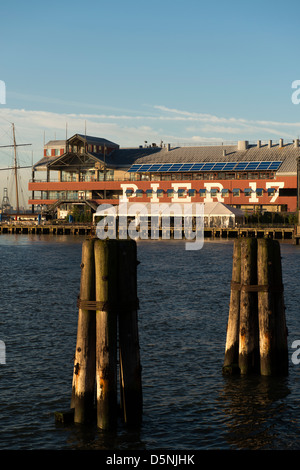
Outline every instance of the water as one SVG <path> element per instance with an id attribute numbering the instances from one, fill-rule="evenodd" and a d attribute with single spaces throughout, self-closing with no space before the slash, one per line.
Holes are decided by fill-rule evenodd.
<path id="1" fill-rule="evenodd" d="M 76 345 L 77 311 L 76 303 L 80 280 L 81 237 L 0 235 L 1 289 L 0 340 L 6 344 L 6 365 L 0 364 L 0 449 L 18 450 L 43 449 L 138 449 L 198 450 L 233 449 L 300 449 L 299 436 L 300 365 L 294 365 L 291 360 L 293 340 L 300 340 L 300 321 L 298 312 L 300 247 L 287 244 L 281 244 L 287 318 L 290 365 L 289 376 L 285 378 L 247 377 L 223 377 L 222 372 L 228 315 L 233 246 L 232 242 L 205 242 L 203 250 L 186 252 L 183 241 L 138 241 L 138 294 L 140 302 L 139 320 L 144 406 L 142 427 L 139 431 L 129 431 L 120 423 L 116 433 L 105 433 L 96 428 L 74 425 L 62 426 L 55 423 L 54 412 L 69 410 L 71 394 L 74 350 Z"/>

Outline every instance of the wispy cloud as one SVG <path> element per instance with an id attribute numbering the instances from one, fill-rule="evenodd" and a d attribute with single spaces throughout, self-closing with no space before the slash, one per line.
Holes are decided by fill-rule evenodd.
<path id="1" fill-rule="evenodd" d="M 112 108 L 104 110 L 99 107 L 85 106 L 93 112 L 79 113 L 63 113 L 37 110 L 17 109 L 0 106 L 0 145 L 11 144 L 11 123 L 15 123 L 17 139 L 19 143 L 31 143 L 32 147 L 20 147 L 18 154 L 24 153 L 22 164 L 31 164 L 32 158 L 35 163 L 43 156 L 43 143 L 55 139 L 64 139 L 76 133 L 84 133 L 104 137 L 117 143 L 122 147 L 136 147 L 146 142 L 162 142 L 180 145 L 196 145 L 200 143 L 224 142 L 241 140 L 274 139 L 282 137 L 290 141 L 298 136 L 299 122 L 286 122 L 262 120 L 253 120 L 242 118 L 217 116 L 212 114 L 193 112 L 159 105 L 145 107 L 139 111 Z M 9 151 L 2 149 L 0 153 L 0 167 L 8 166 L 11 162 L 11 156 Z M 26 194 L 30 170 L 24 170 L 23 189 Z M 3 178 L 6 172 L 1 172 L 0 177 L 4 186 Z M 36 96 L 36 102 L 43 99 Z"/>

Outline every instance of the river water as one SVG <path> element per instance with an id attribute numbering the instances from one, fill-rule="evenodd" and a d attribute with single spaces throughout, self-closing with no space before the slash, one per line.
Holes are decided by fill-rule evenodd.
<path id="1" fill-rule="evenodd" d="M 1 287 L 0 341 L 5 343 L 5 364 L 0 364 L 0 449 L 17 450 L 111 449 L 128 450 L 158 449 L 179 450 L 300 449 L 300 365 L 292 363 L 293 342 L 300 339 L 299 294 L 300 248 L 284 242 L 281 247 L 289 348 L 289 376 L 284 378 L 248 377 L 223 377 L 222 372 L 229 306 L 233 245 L 231 241 L 205 241 L 202 250 L 186 251 L 184 241 L 138 241 L 138 296 L 140 301 L 139 322 L 144 406 L 142 426 L 139 430 L 128 430 L 120 423 L 116 433 L 104 432 L 92 426 L 88 427 L 76 425 L 61 426 L 55 423 L 54 412 L 68 410 L 70 406 L 74 352 L 76 344 L 77 314 L 76 300 L 79 292 L 82 237 L 60 236 L 0 235 Z"/>

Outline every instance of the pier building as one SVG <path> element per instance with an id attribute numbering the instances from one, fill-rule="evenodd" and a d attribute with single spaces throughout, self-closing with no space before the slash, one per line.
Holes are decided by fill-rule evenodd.
<path id="1" fill-rule="evenodd" d="M 76 206 L 83 208 L 88 207 L 93 213 L 101 203 L 117 204 L 121 201 L 154 202 L 220 202 L 250 214 L 255 211 L 296 213 L 297 209 L 297 160 L 300 155 L 299 140 L 291 142 L 259 141 L 255 142 L 239 141 L 235 144 L 227 144 L 191 146 L 176 146 L 168 144 L 144 144 L 135 148 L 121 148 L 118 144 L 103 138 L 76 134 L 66 140 L 48 142 L 44 148 L 44 156 L 32 167 L 32 178 L 28 185 L 31 196 L 29 203 L 34 211 L 41 210 L 58 218 L 63 218 Z"/>

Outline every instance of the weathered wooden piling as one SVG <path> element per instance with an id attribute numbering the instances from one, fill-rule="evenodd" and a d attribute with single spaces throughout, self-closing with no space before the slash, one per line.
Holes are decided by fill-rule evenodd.
<path id="1" fill-rule="evenodd" d="M 231 373 L 238 372 L 242 374 L 257 373 L 264 375 L 286 375 L 288 371 L 287 333 L 283 293 L 282 275 L 280 251 L 280 246 L 278 240 L 268 239 L 245 238 L 235 240 L 234 249 L 230 303 L 223 373 Z M 239 332 L 237 340 L 237 329 Z"/>
<path id="2" fill-rule="evenodd" d="M 94 409 L 94 394 L 95 378 L 96 338 L 95 334 L 96 330 L 96 323 L 95 312 L 89 309 L 89 304 L 95 300 L 95 277 L 94 254 L 94 239 L 83 241 L 82 250 L 81 278 L 78 320 L 77 335 L 77 339 L 74 362 L 71 408 L 74 408 L 74 422 L 79 423 L 84 423 L 92 420 Z"/>
<path id="3" fill-rule="evenodd" d="M 83 243 L 82 254 L 80 295 L 78 301 L 79 308 L 77 338 L 73 374 L 71 408 L 74 412 L 74 423 L 87 423 L 94 417 L 97 422 L 97 426 L 104 430 L 113 429 L 117 426 L 118 406 L 118 395 L 117 391 L 118 373 L 118 338 L 119 340 L 119 363 L 120 399 L 124 422 L 129 425 L 136 425 L 141 422 L 142 414 L 142 396 L 141 373 L 138 330 L 137 265 L 137 255 L 136 242 L 132 240 L 101 240 L 96 238 L 87 240 Z"/>
<path id="4" fill-rule="evenodd" d="M 270 375 L 287 374 L 288 367 L 287 342 L 287 335 L 284 306 L 282 276 L 280 250 L 279 242 L 268 239 L 262 239 L 258 241 L 258 282 L 259 286 L 258 291 L 259 329 L 260 357 L 260 369 L 261 375 Z"/>
<path id="5" fill-rule="evenodd" d="M 241 374 L 246 374 L 257 371 L 259 366 L 258 357 L 258 322 L 257 299 L 257 293 L 252 286 L 256 286 L 257 282 L 257 239 L 253 238 L 244 238 L 241 244 L 241 281 L 240 304 L 239 346 L 239 366 Z"/>
<path id="6" fill-rule="evenodd" d="M 117 417 L 117 324 L 118 292 L 118 251 L 119 245 L 117 240 L 95 240 L 96 303 L 97 301 L 96 319 L 96 374 L 97 406 L 97 424 L 100 429 L 111 429 L 116 427 Z"/>
<path id="7" fill-rule="evenodd" d="M 120 372 L 120 390 L 121 404 L 124 421 L 129 425 L 135 425 L 140 423 L 142 418 L 142 393 L 141 370 L 137 312 L 138 308 L 137 289 L 137 251 L 136 244 L 132 239 L 119 244 L 120 249 L 119 256 L 119 289 L 120 307 L 118 312 L 119 326 L 119 350 Z"/>
<path id="8" fill-rule="evenodd" d="M 239 345 L 239 329 L 240 307 L 240 294 L 241 272 L 241 240 L 237 239 L 234 244 L 231 287 L 230 302 L 226 341 L 224 365 L 223 370 L 228 373 L 233 373 L 239 371 L 238 367 Z"/>

